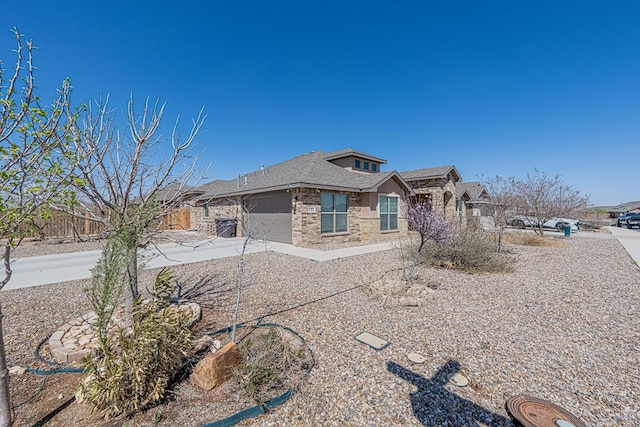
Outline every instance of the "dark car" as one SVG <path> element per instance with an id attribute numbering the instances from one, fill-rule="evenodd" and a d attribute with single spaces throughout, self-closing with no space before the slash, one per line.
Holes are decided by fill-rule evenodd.
<path id="1" fill-rule="evenodd" d="M 627 213 L 625 213 L 620 216 L 616 218 L 615 222 L 615 226 L 620 227 L 621 227 L 626 224 L 626 219 Z"/>
<path id="2" fill-rule="evenodd" d="M 640 227 L 640 213 L 625 213 L 620 217 L 616 219 L 616 226 L 619 227 L 628 227 L 626 228 Z"/>
<path id="3" fill-rule="evenodd" d="M 625 220 L 625 225 L 627 228 L 640 227 L 640 213 L 631 213 L 630 215 L 629 213 Z"/>

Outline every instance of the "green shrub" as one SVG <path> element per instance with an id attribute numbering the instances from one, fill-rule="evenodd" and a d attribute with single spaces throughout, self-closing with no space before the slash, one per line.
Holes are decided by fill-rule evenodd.
<path id="1" fill-rule="evenodd" d="M 421 261 L 429 265 L 450 268 L 471 273 L 492 272 L 508 272 L 513 271 L 514 261 L 513 257 L 497 251 L 497 246 L 493 234 L 479 229 L 468 228 L 460 233 L 452 241 L 440 244 L 432 242 L 426 244 L 422 252 Z"/>
<path id="2" fill-rule="evenodd" d="M 107 418 L 137 411 L 163 398 L 171 380 L 177 373 L 182 364 L 182 360 L 192 343 L 192 335 L 187 326 L 189 320 L 186 314 L 167 309 L 163 309 L 155 302 L 143 302 L 136 298 L 133 309 L 131 328 L 118 328 L 116 337 L 105 337 L 97 356 L 86 360 L 85 365 L 89 375 L 82 385 L 78 395 L 80 401 L 88 401 Z"/>

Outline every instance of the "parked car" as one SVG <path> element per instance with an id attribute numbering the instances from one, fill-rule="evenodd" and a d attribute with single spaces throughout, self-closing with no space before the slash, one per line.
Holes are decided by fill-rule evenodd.
<path id="1" fill-rule="evenodd" d="M 618 218 L 620 221 L 618 227 L 622 227 L 623 226 L 628 228 L 639 227 L 640 227 L 640 213 L 627 213 L 622 217 Z"/>
<path id="2" fill-rule="evenodd" d="M 579 220 L 575 219 L 561 218 L 553 218 L 544 222 L 542 225 L 545 228 L 555 229 L 559 231 L 563 231 L 565 225 L 570 224 L 572 231 L 579 231 Z M 510 218 L 507 223 L 516 228 L 538 228 L 540 222 L 538 218 L 531 216 L 517 215 Z"/>
<path id="3" fill-rule="evenodd" d="M 621 217 L 616 218 L 614 226 L 621 227 L 626 223 L 626 217 L 627 213 L 624 214 L 620 216 Z"/>
<path id="4" fill-rule="evenodd" d="M 579 231 L 579 220 L 575 219 L 561 218 L 552 218 L 544 223 L 543 226 L 545 228 L 551 228 L 555 229 L 559 231 L 563 231 L 566 225 L 570 225 L 572 231 Z"/>
<path id="5" fill-rule="evenodd" d="M 539 223 L 538 219 L 535 217 L 521 215 L 517 215 L 512 217 L 507 220 L 507 224 L 516 228 L 523 228 L 530 227 L 528 228 L 538 227 Z"/>

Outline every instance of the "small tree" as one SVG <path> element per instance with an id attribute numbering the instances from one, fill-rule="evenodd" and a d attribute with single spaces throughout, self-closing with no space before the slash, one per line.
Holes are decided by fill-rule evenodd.
<path id="1" fill-rule="evenodd" d="M 507 227 L 508 216 L 510 212 L 517 211 L 520 198 L 517 195 L 514 187 L 508 179 L 505 179 L 500 176 L 495 177 L 482 180 L 482 183 L 489 193 L 490 200 L 494 225 L 497 236 L 497 244 L 498 252 L 502 251 L 502 242 L 505 228 Z"/>
<path id="2" fill-rule="evenodd" d="M 81 120 L 73 120 L 73 143 L 70 148 L 77 160 L 73 166 L 74 174 L 73 188 L 79 194 L 78 203 L 82 204 L 90 219 L 101 222 L 105 226 L 108 235 L 117 235 L 124 245 L 126 254 L 128 288 L 125 294 L 125 320 L 130 325 L 134 298 L 138 297 L 138 249 L 148 246 L 153 236 L 159 231 L 162 220 L 180 201 L 188 182 L 193 179 L 197 157 L 194 153 L 194 141 L 200 132 L 206 117 L 202 110 L 193 122 L 189 133 L 184 138 L 178 130 L 177 119 L 168 138 L 160 133 L 160 126 L 163 118 L 165 105 L 157 102 L 151 106 L 147 99 L 140 117 L 135 112 L 132 97 L 128 104 L 126 120 L 127 132 L 120 133 L 114 123 L 114 111 L 108 108 L 108 99 L 102 99 L 84 109 Z M 58 207 L 73 215 L 80 216 L 73 206 L 63 206 Z M 73 119 L 73 113 L 69 111 L 69 118 Z"/>
<path id="3" fill-rule="evenodd" d="M 517 179 L 513 177 L 509 178 L 509 183 L 513 188 L 522 205 L 523 209 L 526 209 L 528 214 L 534 215 L 537 220 L 538 232 L 543 235 L 543 224 L 554 217 L 571 216 L 576 215 L 587 207 L 589 202 L 589 196 L 582 194 L 571 186 L 566 184 L 561 180 L 560 175 L 551 176 L 544 172 L 535 171 L 531 174 L 527 174 L 524 178 Z"/>
<path id="4" fill-rule="evenodd" d="M 4 276 L 0 282 L 0 291 L 12 278 L 11 253 L 22 239 L 35 231 L 35 222 L 38 217 L 46 216 L 48 204 L 53 200 L 63 198 L 67 193 L 62 190 L 69 176 L 69 172 L 65 171 L 60 149 L 66 142 L 68 128 L 64 123 L 63 112 L 69 101 L 70 85 L 68 80 L 64 82 L 51 106 L 42 105 L 35 93 L 33 54 L 34 46 L 31 41 L 23 42 L 23 36 L 14 27 L 13 32 L 17 44 L 15 68 L 5 79 L 5 70 L 0 67 L 0 236 L 3 240 L 2 253 L 4 268 Z M 0 306 L 0 426 L 8 426 L 11 422 L 11 408 L 9 392 L 9 379 L 3 337 L 2 323 L 3 315 Z"/>
<path id="5" fill-rule="evenodd" d="M 421 253 L 426 243 L 431 240 L 437 243 L 445 243 L 452 240 L 456 234 L 456 228 L 455 224 L 445 219 L 444 213 L 434 211 L 430 203 L 424 202 L 409 202 L 407 210 L 407 218 L 410 229 L 419 234 L 420 242 L 404 286 L 408 288 Z"/>

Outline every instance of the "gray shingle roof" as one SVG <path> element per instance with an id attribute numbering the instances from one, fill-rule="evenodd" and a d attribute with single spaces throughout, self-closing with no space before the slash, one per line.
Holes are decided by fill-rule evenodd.
<path id="1" fill-rule="evenodd" d="M 328 161 L 326 157 L 339 158 L 335 152 L 328 154 L 322 151 L 316 151 L 240 176 L 239 178 L 220 182 L 208 183 L 207 191 L 199 198 L 204 199 L 216 198 L 301 187 L 336 189 L 359 192 L 366 191 L 375 191 L 380 184 L 395 176 L 401 182 L 406 185 L 398 173 L 394 171 L 382 173 L 363 173 L 350 171 Z M 344 151 L 342 155 L 349 155 L 350 151 Z"/>
<path id="2" fill-rule="evenodd" d="M 460 175 L 453 165 L 445 166 L 415 170 L 400 172 L 400 175 L 407 181 L 417 180 L 422 179 L 431 179 L 435 178 L 444 177 L 450 172 L 453 171 L 455 175 L 460 181 L 461 177 Z"/>
<path id="3" fill-rule="evenodd" d="M 189 186 L 185 185 L 181 183 L 172 183 L 164 188 L 157 191 L 155 194 L 156 199 L 164 203 L 172 202 L 178 199 L 181 199 L 189 195 L 193 189 Z"/>
<path id="4" fill-rule="evenodd" d="M 486 189 L 483 185 L 478 182 L 458 182 L 455 184 L 456 190 L 456 194 L 459 199 L 465 191 L 469 196 L 472 201 L 479 199 L 483 191 L 486 191 Z"/>
<path id="5" fill-rule="evenodd" d="M 373 156 L 369 154 L 358 151 L 350 148 L 345 148 L 347 149 L 343 149 L 328 153 L 326 153 L 324 159 L 327 160 L 331 160 L 343 157 L 350 156 L 354 156 L 359 157 L 376 162 L 382 164 L 386 164 L 387 162 L 386 160 Z"/>

